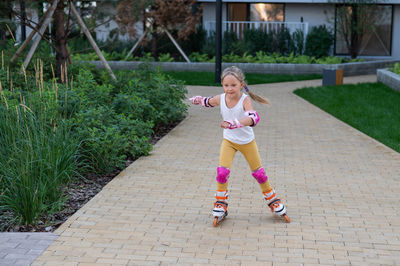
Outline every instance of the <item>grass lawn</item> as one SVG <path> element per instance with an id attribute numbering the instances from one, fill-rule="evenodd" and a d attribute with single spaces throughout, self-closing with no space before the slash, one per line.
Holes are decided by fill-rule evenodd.
<path id="1" fill-rule="evenodd" d="M 400 153 L 400 93 L 393 90 L 381 83 L 362 83 L 355 85 L 329 86 L 320 87 L 306 88 L 295 90 L 294 93 L 355 128 L 395 150 Z"/>
<path id="2" fill-rule="evenodd" d="M 321 79 L 322 75 L 315 74 L 305 75 L 297 75 L 275 74 L 263 74 L 249 73 L 245 73 L 246 79 L 248 85 L 271 83 L 291 81 L 308 80 L 317 79 Z M 184 81 L 186 85 L 192 85 L 215 86 L 220 86 L 220 84 L 215 82 L 215 72 L 191 72 L 187 71 L 181 72 L 166 71 L 166 73 L 176 79 Z"/>

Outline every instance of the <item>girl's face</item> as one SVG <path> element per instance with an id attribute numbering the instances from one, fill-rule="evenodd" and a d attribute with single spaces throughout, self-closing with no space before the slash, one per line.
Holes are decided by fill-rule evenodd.
<path id="1" fill-rule="evenodd" d="M 228 75 L 224 77 L 222 81 L 222 85 L 225 93 L 227 94 L 231 94 L 232 95 L 240 93 L 241 88 L 244 86 L 244 82 L 240 82 L 235 76 L 231 75 Z"/>

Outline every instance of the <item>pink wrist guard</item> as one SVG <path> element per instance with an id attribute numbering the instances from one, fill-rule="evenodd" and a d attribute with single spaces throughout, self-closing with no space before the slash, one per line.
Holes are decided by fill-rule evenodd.
<path id="1" fill-rule="evenodd" d="M 202 100 L 202 106 L 205 107 L 215 107 L 213 106 L 209 103 L 209 100 L 213 97 L 204 97 Z"/>
<path id="2" fill-rule="evenodd" d="M 257 125 L 260 120 L 260 118 L 257 112 L 253 110 L 249 110 L 251 111 L 247 111 L 246 114 L 249 117 L 253 120 L 253 125 L 250 126 L 253 127 Z"/>
<path id="3" fill-rule="evenodd" d="M 233 129 L 245 127 L 237 120 L 239 119 L 235 119 L 234 121 L 232 120 L 224 121 L 227 122 L 230 124 L 229 129 Z"/>

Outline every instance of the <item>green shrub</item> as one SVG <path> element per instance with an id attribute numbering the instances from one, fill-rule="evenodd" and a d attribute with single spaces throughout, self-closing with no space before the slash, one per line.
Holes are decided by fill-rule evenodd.
<path id="1" fill-rule="evenodd" d="M 108 76 L 104 76 L 104 84 L 97 84 L 90 72 L 81 69 L 75 83 L 77 84 L 73 90 L 75 94 L 73 98 L 74 102 L 78 102 L 78 112 L 72 119 L 74 132 L 78 139 L 82 139 L 82 154 L 91 166 L 91 170 L 100 173 L 110 172 L 116 168 L 122 167 L 127 157 L 134 158 L 147 154 L 152 149 L 149 140 L 153 132 L 157 127 L 181 120 L 188 108 L 182 101 L 185 97 L 186 90 L 182 84 L 178 83 L 159 71 L 142 65 L 138 71 L 122 71 L 116 73 L 118 81 L 112 81 Z"/>
<path id="2" fill-rule="evenodd" d="M 201 54 L 198 52 L 194 52 L 189 55 L 189 60 L 193 62 L 209 62 L 210 60 L 209 55 L 207 54 Z"/>
<path id="3" fill-rule="evenodd" d="M 204 43 L 206 42 L 207 37 L 207 33 L 205 29 L 200 25 L 197 28 L 196 32 L 193 32 L 188 36 L 186 40 L 179 40 L 178 42 L 183 50 L 184 50 L 186 54 L 188 54 L 201 51 Z"/>
<path id="4" fill-rule="evenodd" d="M 142 60 L 140 61 L 147 62 L 152 62 L 156 61 L 154 57 L 152 56 L 150 52 L 144 54 L 143 55 L 140 59 Z"/>
<path id="5" fill-rule="evenodd" d="M 304 33 L 302 30 L 298 29 L 292 34 L 292 38 L 294 45 L 294 47 L 292 52 L 296 55 L 302 55 L 304 52 L 305 39 L 304 38 Z"/>
<path id="6" fill-rule="evenodd" d="M 137 71 L 121 71 L 117 73 L 118 82 L 113 86 L 118 89 L 118 93 L 131 94 L 135 95 L 139 98 L 148 100 L 150 104 L 154 109 L 152 119 L 155 125 L 165 125 L 172 122 L 180 121 L 184 116 L 187 110 L 187 105 L 183 103 L 183 100 L 187 91 L 182 82 L 171 79 L 171 78 L 158 69 L 153 69 L 147 65 L 142 64 Z"/>
<path id="7" fill-rule="evenodd" d="M 393 72 L 397 74 L 398 75 L 400 75 L 400 63 L 395 63 L 392 69 L 390 70 Z"/>
<path id="8" fill-rule="evenodd" d="M 344 58 L 331 56 L 327 56 L 329 57 L 325 57 L 316 59 L 316 63 L 319 64 L 339 64 L 344 62 L 345 61 Z"/>
<path id="9" fill-rule="evenodd" d="M 90 166 L 90 170 L 100 174 L 110 172 L 117 168 L 121 168 L 127 157 L 135 158 L 141 155 L 147 154 L 151 147 L 148 141 L 152 132 L 152 122 L 146 122 L 139 119 L 134 119 L 130 116 L 122 113 L 123 110 L 113 94 L 114 88 L 109 84 L 97 84 L 92 74 L 82 68 L 76 78 L 75 86 L 73 87 L 72 91 L 60 100 L 61 109 L 74 110 L 75 114 L 71 115 L 72 132 L 78 139 L 82 140 L 82 151 L 83 157 Z M 130 103 L 131 106 L 139 106 L 140 103 Z M 68 105 L 63 104 L 68 96 Z M 114 107 L 118 107 L 117 111 Z M 137 100 L 133 98 L 130 100 Z"/>
<path id="10" fill-rule="evenodd" d="M 215 56 L 216 38 L 216 34 L 215 32 L 211 32 L 211 33 L 205 41 L 201 49 L 201 52 L 210 56 L 210 57 Z"/>
<path id="11" fill-rule="evenodd" d="M 241 46 L 242 46 L 235 32 L 231 31 L 226 31 L 223 33 L 222 46 L 222 54 L 231 54 L 229 53 L 240 54 L 242 51 Z"/>
<path id="12" fill-rule="evenodd" d="M 313 57 L 319 58 L 330 55 L 331 47 L 333 44 L 333 39 L 334 41 L 333 35 L 326 27 L 325 25 L 321 25 L 319 26 L 313 27 L 307 36 L 306 41 L 306 47 L 305 54 L 311 56 L 315 56 Z"/>
<path id="13" fill-rule="evenodd" d="M 98 47 L 104 52 L 110 53 L 114 52 L 120 54 L 125 54 L 126 57 L 127 52 L 132 48 L 135 42 L 134 40 L 124 41 L 126 40 L 118 40 L 118 38 L 112 39 L 109 38 L 103 41 L 97 41 Z M 71 38 L 68 42 L 68 46 L 72 54 L 81 53 L 93 52 L 93 49 L 87 38 L 81 34 L 80 30 L 73 30 L 69 36 Z"/>
<path id="14" fill-rule="evenodd" d="M 88 53 L 78 53 L 72 54 L 72 59 L 75 61 L 91 61 L 100 60 L 95 52 L 90 52 Z"/>
<path id="15" fill-rule="evenodd" d="M 72 129 L 74 134 L 78 139 L 82 139 L 82 154 L 84 159 L 89 163 L 91 170 L 97 173 L 105 173 L 110 172 L 118 168 L 122 168 L 128 156 L 132 158 L 136 158 L 142 155 L 147 155 L 151 148 L 149 141 L 152 131 L 152 123 L 139 120 L 135 120 L 122 114 L 117 114 L 112 108 L 103 105 L 82 110 L 72 119 L 73 127 Z"/>
<path id="16" fill-rule="evenodd" d="M 286 55 L 290 53 L 294 50 L 294 43 L 292 39 L 291 35 L 288 29 L 286 28 L 282 28 L 284 29 L 279 30 L 277 34 L 276 35 L 276 40 L 278 47 L 278 52 L 282 55 Z"/>
<path id="17" fill-rule="evenodd" d="M 247 63 L 254 63 L 256 62 L 256 58 L 246 52 L 242 55 L 237 55 L 233 53 L 225 55 L 222 56 L 222 61 L 225 62 L 230 62 Z"/>
<path id="18" fill-rule="evenodd" d="M 260 51 L 256 53 L 255 60 L 256 63 L 277 63 L 275 58 L 273 56 L 269 55 L 268 54 L 263 52 L 264 51 Z"/>
<path id="19" fill-rule="evenodd" d="M 165 53 L 167 54 L 160 54 L 159 59 L 160 62 L 173 62 L 174 60 L 169 53 Z"/>
<path id="20" fill-rule="evenodd" d="M 314 58 L 310 58 L 309 56 L 303 55 L 299 55 L 295 57 L 294 57 L 291 62 L 291 63 L 298 64 L 307 64 L 314 63 Z"/>
<path id="21" fill-rule="evenodd" d="M 271 44 L 273 40 L 273 35 L 269 34 L 262 30 L 258 29 L 247 29 L 246 31 L 245 29 L 243 36 L 244 48 L 247 52 L 248 53 L 253 55 L 257 52 L 262 51 L 268 52 L 272 52 L 273 48 Z"/>
<path id="22" fill-rule="evenodd" d="M 153 121 L 153 117 L 155 116 L 156 109 L 152 106 L 149 100 L 140 97 L 134 93 L 130 94 L 118 93 L 114 98 L 112 105 L 113 108 L 117 114 L 123 114 L 126 116 L 131 116 L 135 119 L 139 119 L 143 121 Z"/>
<path id="23" fill-rule="evenodd" d="M 95 80 L 93 75 L 89 70 L 81 69 L 76 77 L 76 81 L 74 83 L 73 91 L 76 92 L 80 99 L 81 103 L 85 106 L 91 106 L 110 105 L 112 102 L 112 98 L 110 94 L 113 89 L 111 85 L 106 83 L 99 85 Z"/>
<path id="24" fill-rule="evenodd" d="M 85 35 L 82 35 L 80 31 L 72 31 L 70 35 L 70 38 L 72 38 L 72 40 L 68 41 L 68 47 L 69 49 L 73 54 L 78 52 L 79 53 L 87 52 L 89 51 L 93 51 L 93 49 L 89 41 Z M 96 43 L 100 44 L 99 42 Z"/>
<path id="25" fill-rule="evenodd" d="M 349 60 L 345 58 L 331 56 L 319 58 L 312 57 L 307 55 L 296 54 L 293 52 L 285 56 L 278 53 L 269 54 L 262 51 L 257 51 L 254 56 L 246 52 L 242 55 L 238 55 L 233 53 L 222 55 L 222 61 L 225 62 L 250 63 L 279 63 L 302 64 L 337 64 L 347 62 L 357 62 L 364 61 L 361 59 Z M 208 59 L 208 55 L 204 54 L 195 53 L 192 55 L 190 55 L 191 60 L 195 62 L 212 62 L 214 59 Z"/>

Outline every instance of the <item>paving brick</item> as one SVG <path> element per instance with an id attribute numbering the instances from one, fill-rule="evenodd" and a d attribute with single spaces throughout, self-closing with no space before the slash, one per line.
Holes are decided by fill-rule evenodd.
<path id="1" fill-rule="evenodd" d="M 9 254 L 5 256 L 4 259 L 9 259 L 20 260 L 24 260 L 24 259 L 33 261 L 37 256 L 36 255 L 20 254 Z"/>
<path id="2" fill-rule="evenodd" d="M 27 266 L 31 264 L 32 260 L 33 259 L 17 259 L 14 263 L 14 265 Z"/>
<path id="3" fill-rule="evenodd" d="M 16 242 L 8 242 L 8 239 L 4 239 L 4 242 L 0 243 L 0 250 L 7 249 L 11 249 L 17 247 L 20 243 L 20 241 Z"/>
<path id="4" fill-rule="evenodd" d="M 4 259 L 0 259 L 0 265 L 14 265 L 16 261 L 15 259 L 6 259 L 2 258 Z"/>
<path id="5" fill-rule="evenodd" d="M 103 258 L 99 258 L 96 262 L 96 263 L 100 264 L 107 263 L 105 264 L 116 265 L 127 265 L 129 261 L 129 259 L 111 259 Z"/>

